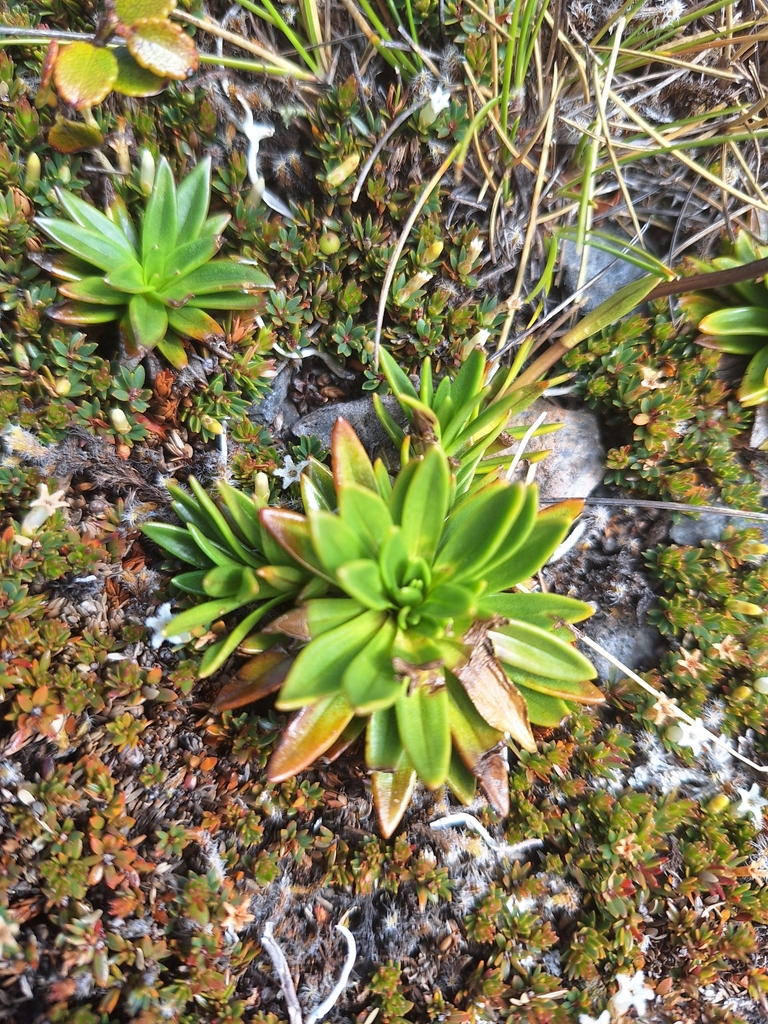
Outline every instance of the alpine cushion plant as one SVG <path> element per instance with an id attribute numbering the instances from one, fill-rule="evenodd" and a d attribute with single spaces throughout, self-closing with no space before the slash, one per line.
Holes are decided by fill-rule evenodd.
<path id="1" fill-rule="evenodd" d="M 754 406 L 768 401 L 768 285 L 763 281 L 741 281 L 727 287 L 679 296 L 678 300 L 686 315 L 698 328 L 701 333 L 696 341 L 703 346 L 728 353 L 751 356 L 736 396 L 744 406 Z M 713 270 L 729 270 L 768 257 L 768 247 L 755 246 L 746 231 L 741 231 L 738 235 L 731 254 L 706 262 L 689 258 L 697 272 L 709 272 Z"/>
<path id="2" fill-rule="evenodd" d="M 303 642 L 276 700 L 279 709 L 296 711 L 267 767 L 271 781 L 286 780 L 329 751 L 336 756 L 366 728 L 365 751 L 381 831 L 390 836 L 407 807 L 417 776 L 432 790 L 446 783 L 462 802 L 472 801 L 478 780 L 491 804 L 504 816 L 509 807 L 505 737 L 531 752 L 536 749 L 530 723 L 556 726 L 569 712 L 569 702 L 600 703 L 593 665 L 573 648 L 565 622 L 585 619 L 593 609 L 580 601 L 548 594 L 504 593 L 537 573 L 564 537 L 581 504 L 567 501 L 539 512 L 537 487 L 510 482 L 495 471 L 457 496 L 456 478 L 446 452 L 436 443 L 405 463 L 393 482 L 380 459 L 372 464 L 356 434 L 344 420 L 337 420 L 332 437 L 333 489 L 302 479 L 306 515 L 279 508 L 262 508 L 260 523 L 297 563 L 328 586 L 327 595 L 305 600 L 265 629 Z M 167 629 L 179 631 L 178 618 Z"/>
<path id="3" fill-rule="evenodd" d="M 214 257 L 222 245 L 222 234 L 231 216 L 225 213 L 209 216 L 211 158 L 205 157 L 177 188 L 166 158 L 161 158 L 138 232 L 122 199 L 115 194 L 104 213 L 64 190 L 58 190 L 59 201 L 69 218 L 36 217 L 36 223 L 68 256 L 37 255 L 34 261 L 53 275 L 64 280 L 57 288 L 65 301 L 49 310 L 49 315 L 62 323 L 84 325 L 118 321 L 127 357 L 139 358 L 156 348 L 175 369 L 188 364 L 187 351 L 182 337 L 203 345 L 222 344 L 226 331 L 206 310 L 249 310 L 257 304 L 257 292 L 274 286 L 268 276 L 257 267 Z"/>

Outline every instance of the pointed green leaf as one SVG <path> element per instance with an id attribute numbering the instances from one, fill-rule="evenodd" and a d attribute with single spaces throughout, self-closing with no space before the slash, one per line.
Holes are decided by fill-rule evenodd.
<path id="1" fill-rule="evenodd" d="M 89 228 L 58 218 L 37 217 L 34 222 L 60 246 L 67 251 L 104 271 L 114 269 L 126 263 L 126 252 L 124 247 L 115 243 L 103 235 Z"/>
<path id="2" fill-rule="evenodd" d="M 175 575 L 172 579 L 173 585 L 183 592 L 191 594 L 195 596 L 206 597 L 206 592 L 203 586 L 203 581 L 206 575 L 206 570 L 196 570 Z"/>
<path id="3" fill-rule="evenodd" d="M 178 222 L 177 245 L 182 246 L 197 239 L 199 236 L 208 214 L 210 194 L 211 157 L 205 156 L 177 187 L 177 212 Z"/>
<path id="4" fill-rule="evenodd" d="M 419 399 L 426 405 L 431 408 L 433 396 L 433 377 L 431 361 L 428 356 L 423 359 L 420 377 Z"/>
<path id="5" fill-rule="evenodd" d="M 266 601 L 247 616 L 221 640 L 206 649 L 205 653 L 197 670 L 198 678 L 203 679 L 207 678 L 219 670 L 260 620 L 282 602 L 283 597 L 278 597 L 270 601 Z"/>
<path id="6" fill-rule="evenodd" d="M 483 756 L 504 739 L 503 733 L 491 727 L 480 714 L 457 678 L 450 672 L 446 672 L 446 682 L 448 693 L 449 726 L 453 742 L 467 768 L 474 772 Z"/>
<path id="7" fill-rule="evenodd" d="M 254 572 L 250 567 L 239 565 L 217 566 L 210 569 L 204 579 L 204 587 L 206 595 L 213 598 L 237 597 L 244 601 L 251 601 L 259 594 L 259 582 Z"/>
<path id="8" fill-rule="evenodd" d="M 165 523 L 143 523 L 140 527 L 141 531 L 159 546 L 181 560 L 202 569 L 211 568 L 212 561 L 198 547 L 193 538 L 185 528 Z"/>
<path id="9" fill-rule="evenodd" d="M 732 354 L 743 355 L 751 355 L 763 348 L 766 343 L 766 335 L 741 335 L 700 336 L 696 340 L 702 347 Z"/>
<path id="10" fill-rule="evenodd" d="M 201 295 L 190 298 L 184 304 L 193 307 L 214 310 L 234 310 L 239 309 L 250 310 L 259 304 L 259 296 L 249 289 L 248 291 L 222 291 L 207 295 Z M 166 295 L 168 290 L 164 289 L 162 294 Z M 182 284 L 186 285 L 187 278 Z M 182 291 L 186 290 L 182 285 Z"/>
<path id="11" fill-rule="evenodd" d="M 597 676 L 596 668 L 572 645 L 566 643 L 546 631 L 523 622 L 515 621 L 488 633 L 488 639 L 492 642 L 497 657 L 502 663 L 532 674 L 566 682 L 592 679 Z"/>
<path id="12" fill-rule="evenodd" d="M 511 594 L 497 594 L 481 599 L 481 617 L 490 618 L 495 615 L 523 621 L 543 629 L 551 629 L 559 619 L 566 622 L 577 622 L 582 621 L 594 614 L 594 606 L 575 599 L 550 593 L 513 593 Z"/>
<path id="13" fill-rule="evenodd" d="M 105 306 L 73 301 L 61 303 L 49 308 L 46 312 L 49 317 L 59 322 L 75 325 L 84 325 L 111 322 L 120 319 L 125 310 L 124 306 Z"/>
<path id="14" fill-rule="evenodd" d="M 404 500 L 401 526 L 407 550 L 411 558 L 423 557 L 427 562 L 431 562 L 441 536 L 449 503 L 450 474 L 447 459 L 440 447 L 430 447 L 414 472 Z M 414 761 L 414 765 L 421 776 L 418 766 Z"/>
<path id="15" fill-rule="evenodd" d="M 659 277 L 646 276 L 623 287 L 587 314 L 558 341 L 567 350 L 619 320 L 640 304 L 659 282 Z"/>
<path id="16" fill-rule="evenodd" d="M 278 647 L 258 653 L 239 668 L 235 676 L 223 686 L 210 706 L 210 711 L 215 714 L 225 710 L 234 710 L 274 693 L 281 686 L 293 659 Z"/>
<path id="17" fill-rule="evenodd" d="M 67 298 L 82 302 L 100 305 L 114 305 L 127 302 L 128 297 L 120 291 L 106 284 L 103 277 L 92 276 L 78 281 L 65 282 L 58 285 L 59 293 Z"/>
<path id="18" fill-rule="evenodd" d="M 217 483 L 217 487 L 238 535 L 238 539 L 255 551 L 261 551 L 262 539 L 261 527 L 258 518 L 258 514 L 262 505 L 257 502 L 253 495 L 249 495 L 221 479 Z"/>
<path id="19" fill-rule="evenodd" d="M 550 516 L 545 516 L 540 513 L 532 529 L 525 539 L 525 543 L 502 562 L 485 571 L 486 580 L 489 594 L 510 589 L 519 583 L 533 576 L 542 568 L 565 537 L 571 525 L 572 519 Z"/>
<path id="20" fill-rule="evenodd" d="M 194 476 L 190 476 L 188 482 L 197 502 L 200 514 L 208 525 L 205 533 L 213 532 L 223 548 L 229 550 L 231 557 L 238 561 L 257 568 L 263 566 L 263 559 L 256 553 L 244 545 L 235 535 L 230 524 L 203 487 Z"/>
<path id="21" fill-rule="evenodd" d="M 399 451 L 405 436 L 405 432 L 392 416 L 389 412 L 378 394 L 373 394 L 373 400 L 374 408 L 378 418 L 394 445 Z"/>
<path id="22" fill-rule="evenodd" d="M 399 734 L 407 755 L 418 775 L 429 789 L 436 789 L 446 781 L 450 764 L 451 744 L 448 717 L 448 700 L 445 685 L 438 686 L 430 692 L 426 686 L 418 685 L 410 693 L 400 696 L 395 705 Z"/>
<path id="23" fill-rule="evenodd" d="M 464 408 L 472 408 L 478 395 L 481 393 L 487 364 L 486 357 L 481 348 L 475 348 L 463 363 L 452 383 L 450 393 L 453 405 L 458 416 Z"/>
<path id="24" fill-rule="evenodd" d="M 547 677 L 505 666 L 508 673 L 518 688 L 522 687 L 540 693 L 554 697 L 587 705 L 597 705 L 605 702 L 605 696 L 593 683 L 585 679 L 568 681 L 559 676 L 555 678 Z"/>
<path id="25" fill-rule="evenodd" d="M 314 638 L 354 618 L 363 612 L 364 608 L 353 600 L 344 598 L 321 598 L 308 601 L 305 605 L 307 626 L 310 638 Z"/>
<path id="26" fill-rule="evenodd" d="M 282 710 L 291 710 L 340 690 L 343 674 L 349 664 L 379 630 L 385 621 L 384 613 L 366 611 L 344 624 L 326 632 L 310 642 L 299 654 L 280 693 L 276 706 Z"/>
<path id="27" fill-rule="evenodd" d="M 163 630 L 163 635 L 167 637 L 181 635 L 199 627 L 207 627 L 213 622 L 223 617 L 242 606 L 244 602 L 236 598 L 221 598 L 202 603 L 182 612 L 173 618 Z"/>
<path id="28" fill-rule="evenodd" d="M 315 510 L 334 511 L 337 506 L 337 502 L 331 470 L 314 458 L 309 458 L 307 467 L 300 477 L 300 484 L 303 504 L 306 511 Z"/>
<path id="29" fill-rule="evenodd" d="M 396 628 L 394 621 L 388 618 L 376 634 L 350 663 L 344 672 L 341 683 L 357 715 L 366 715 L 392 706 L 402 693 L 407 683 L 396 677 L 392 664 L 391 654 Z"/>
<path id="30" fill-rule="evenodd" d="M 186 350 L 184 345 L 180 338 L 174 333 L 169 331 L 157 344 L 156 349 L 167 361 L 173 368 L 180 369 L 188 365 L 188 359 Z"/>
<path id="31" fill-rule="evenodd" d="M 130 327 L 137 344 L 149 351 L 153 349 L 165 336 L 168 326 L 168 319 L 166 309 L 158 300 L 151 296 L 140 294 L 134 294 L 130 300 L 129 309 Z"/>
<path id="32" fill-rule="evenodd" d="M 485 489 L 464 504 L 456 516 L 462 520 L 441 548 L 434 562 L 434 572 L 456 583 L 480 578 L 484 566 L 490 562 L 504 541 L 523 507 L 525 490 L 522 485 L 513 485 L 502 480 Z"/>
<path id="33" fill-rule="evenodd" d="M 331 746 L 342 733 L 353 717 L 353 711 L 343 693 L 336 693 L 323 698 L 304 708 L 295 715 L 283 731 L 279 745 L 267 765 L 267 778 L 272 782 L 280 782 L 292 777 L 307 768 Z"/>
<path id="34" fill-rule="evenodd" d="M 306 517 L 283 509 L 264 508 L 259 515 L 260 523 L 272 538 L 298 563 L 329 582 L 334 583 L 334 578 L 326 573 L 317 558 L 313 544 L 310 525 Z M 267 548 L 267 538 L 265 538 L 265 555 L 273 561 L 271 553 Z"/>
<path id="35" fill-rule="evenodd" d="M 421 463 L 418 459 L 413 459 L 403 465 L 396 477 L 393 484 L 389 500 L 389 507 L 393 522 L 397 525 L 401 524 L 405 501 L 411 481 L 416 470 Z"/>
<path id="36" fill-rule="evenodd" d="M 233 557 L 231 550 L 218 544 L 192 523 L 187 524 L 187 530 L 201 551 L 217 565 L 222 566 L 237 567 L 243 564 Z"/>
<path id="37" fill-rule="evenodd" d="M 331 436 L 331 447 L 334 482 L 338 495 L 345 484 L 353 483 L 378 493 L 375 476 L 371 462 L 360 440 L 352 427 L 345 419 L 339 417 L 334 425 Z"/>
<path id="38" fill-rule="evenodd" d="M 153 188 L 144 213 L 141 228 L 141 252 L 142 262 L 148 274 L 161 271 L 165 253 L 175 247 L 177 236 L 177 216 L 176 189 L 172 172 L 167 161 L 163 156 L 157 166 Z"/>
<path id="39" fill-rule="evenodd" d="M 382 348 L 379 354 L 380 358 L 381 368 L 384 373 L 388 383 L 393 392 L 398 399 L 402 396 L 408 396 L 414 399 L 418 398 L 416 391 L 408 377 L 387 350 Z M 409 415 L 408 409 L 403 410 Z"/>
<path id="40" fill-rule="evenodd" d="M 167 312 L 168 322 L 171 328 L 182 336 L 190 338 L 205 343 L 224 341 L 225 332 L 219 323 L 201 309 L 186 306 L 179 309 L 168 308 Z"/>
<path id="41" fill-rule="evenodd" d="M 57 189 L 56 194 L 61 204 L 71 219 L 81 226 L 104 236 L 117 246 L 125 251 L 125 257 L 124 262 L 137 261 L 137 252 L 120 227 L 93 206 L 63 189 Z"/>
<path id="42" fill-rule="evenodd" d="M 404 751 L 393 772 L 373 771 L 371 777 L 371 784 L 379 829 L 384 839 L 390 837 L 399 824 L 410 802 L 416 782 L 417 775 Z"/>
<path id="43" fill-rule="evenodd" d="M 420 614 L 442 620 L 460 619 L 473 614 L 476 606 L 476 596 L 469 588 L 450 583 L 442 583 L 431 588 L 425 601 L 419 608 Z"/>
<path id="44" fill-rule="evenodd" d="M 164 258 L 158 290 L 162 295 L 168 288 L 183 288 L 188 293 L 199 294 L 189 284 L 186 278 L 210 262 L 219 249 L 222 241 L 220 236 L 212 236 L 193 240 L 170 250 Z"/>
<path id="45" fill-rule="evenodd" d="M 352 560 L 368 558 L 373 553 L 365 542 L 340 516 L 320 510 L 311 511 L 308 515 L 313 545 L 327 573 L 333 576 L 341 566 Z"/>
<path id="46" fill-rule="evenodd" d="M 257 268 L 225 259 L 213 259 L 179 279 L 170 277 L 160 289 L 162 296 L 172 302 L 184 302 L 190 295 L 199 298 L 204 296 L 221 294 L 242 296 L 246 292 L 250 296 L 274 286 L 270 279 Z"/>
<path id="47" fill-rule="evenodd" d="M 757 335 L 765 337 L 768 333 L 768 309 L 760 307 L 748 306 L 724 308 L 707 315 L 700 321 L 698 328 L 704 335 Z"/>
<path id="48" fill-rule="evenodd" d="M 59 153 L 72 154 L 85 150 L 96 149 L 104 145 L 104 136 L 98 127 L 67 119 L 57 113 L 55 124 L 50 128 L 47 138 L 48 144 Z"/>

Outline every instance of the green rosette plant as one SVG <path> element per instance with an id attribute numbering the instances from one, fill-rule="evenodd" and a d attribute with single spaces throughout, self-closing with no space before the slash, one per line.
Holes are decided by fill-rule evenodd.
<path id="1" fill-rule="evenodd" d="M 119 321 L 126 354 L 131 358 L 139 358 L 154 348 L 176 369 L 187 364 L 188 358 L 183 338 L 209 347 L 223 344 L 226 331 L 207 311 L 253 309 L 259 291 L 273 287 L 270 278 L 257 267 L 214 257 L 222 245 L 222 234 L 231 216 L 226 213 L 209 216 L 211 158 L 203 159 L 177 188 L 168 161 L 160 159 L 138 232 L 121 197 L 115 195 L 104 214 L 64 189 L 57 192 L 61 206 L 70 219 L 36 217 L 37 226 L 68 255 L 38 255 L 34 261 L 51 274 L 64 280 L 57 287 L 65 301 L 49 310 L 49 315 L 62 323 L 84 325 Z"/>
<path id="2" fill-rule="evenodd" d="M 768 289 L 765 280 L 755 281 L 741 281 L 725 287 L 679 296 L 678 301 L 689 320 L 698 326 L 700 334 L 696 341 L 703 346 L 727 353 L 751 356 L 737 393 L 738 400 L 745 406 L 755 406 L 768 401 Z M 700 273 L 737 268 L 768 256 L 768 247 L 756 246 L 745 231 L 741 231 L 737 237 L 731 255 L 720 257 L 708 262 L 692 259 L 687 260 Z"/>
<path id="3" fill-rule="evenodd" d="M 515 370 L 498 370 L 490 380 L 488 361 L 482 349 L 474 348 L 453 379 L 446 374 L 435 387 L 430 358 L 423 361 L 418 390 L 386 349 L 380 352 L 381 369 L 407 420 L 409 432 L 405 432 L 387 410 L 378 395 L 372 396 L 379 419 L 393 442 L 407 459 L 408 453 L 423 454 L 430 445 L 439 444 L 450 460 L 457 464 L 456 491 L 460 495 L 470 486 L 477 473 L 487 472 L 509 463 L 509 456 L 494 457 L 495 452 L 506 447 L 498 440 L 503 432 L 508 439 L 521 439 L 527 427 L 508 427 L 509 418 L 524 410 L 549 387 L 565 378 L 515 388 Z M 559 424 L 550 424 L 537 429 L 536 436 L 559 429 Z"/>
<path id="4" fill-rule="evenodd" d="M 213 500 L 194 477 L 189 477 L 190 493 L 173 484 L 166 484 L 173 499 L 171 505 L 181 525 L 160 522 L 142 523 L 141 531 L 169 554 L 192 568 L 173 576 L 172 583 L 177 589 L 202 601 L 173 618 L 164 632 L 166 637 L 182 635 L 200 628 L 208 629 L 215 622 L 246 607 L 254 606 L 238 625 L 206 650 L 197 674 L 203 679 L 218 670 L 264 616 L 286 602 L 323 594 L 328 588 L 318 573 L 314 573 L 288 555 L 259 522 L 258 513 L 266 504 L 266 498 L 256 493 L 249 495 L 222 481 L 218 483 L 218 503 Z"/>
<path id="5" fill-rule="evenodd" d="M 391 479 L 380 459 L 372 464 L 356 434 L 344 420 L 337 420 L 332 437 L 332 469 L 301 480 L 306 515 L 279 508 L 262 508 L 259 522 L 294 561 L 329 587 L 326 596 L 308 599 L 270 624 L 267 630 L 305 643 L 286 676 L 276 703 L 279 709 L 296 711 L 268 765 L 268 778 L 281 782 L 309 766 L 319 755 L 337 754 L 366 729 L 365 749 L 381 831 L 389 836 L 403 815 L 418 777 L 432 790 L 446 783 L 462 802 L 472 801 L 478 780 L 491 804 L 504 816 L 509 807 L 505 745 L 507 737 L 529 752 L 537 749 L 530 724 L 556 725 L 569 711 L 569 702 L 597 703 L 603 698 L 592 682 L 596 669 L 573 647 L 565 622 L 585 619 L 593 609 L 582 602 L 549 594 L 505 593 L 537 573 L 563 538 L 582 503 L 564 502 L 539 512 L 537 487 L 510 482 L 497 471 L 477 480 L 460 494 L 450 458 L 439 444 L 429 444 Z"/>

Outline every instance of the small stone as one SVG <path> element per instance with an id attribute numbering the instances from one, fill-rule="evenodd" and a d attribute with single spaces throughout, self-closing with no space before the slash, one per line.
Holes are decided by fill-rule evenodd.
<path id="1" fill-rule="evenodd" d="M 547 413 L 546 423 L 562 422 L 564 426 L 555 432 L 531 438 L 526 447 L 526 452 L 549 450 L 550 454 L 537 464 L 536 478 L 543 499 L 579 498 L 588 496 L 603 481 L 605 450 L 601 440 L 598 419 L 592 411 L 581 409 L 572 410 L 559 407 L 546 399 L 539 399 L 526 410 L 511 421 L 512 426 L 531 425 L 543 411 Z"/>
<path id="2" fill-rule="evenodd" d="M 331 432 L 337 419 L 341 417 L 348 421 L 355 430 L 367 451 L 374 457 L 383 449 L 395 457 L 394 447 L 375 413 L 372 398 L 366 397 L 352 401 L 336 403 L 321 407 L 302 417 L 292 425 L 292 433 L 299 438 L 306 435 L 316 435 L 325 447 L 330 447 Z M 406 421 L 395 398 L 390 395 L 382 398 L 383 404 L 396 421 L 402 424 Z"/>
<path id="3" fill-rule="evenodd" d="M 620 288 L 645 276 L 645 272 L 634 264 L 605 252 L 592 246 L 584 246 L 587 253 L 587 271 L 584 281 L 588 286 L 585 292 L 586 300 L 580 308 L 581 315 L 588 312 L 613 296 Z M 575 242 L 567 241 L 563 247 L 562 264 L 564 275 L 564 286 L 567 293 L 573 293 L 577 290 L 582 254 L 577 254 Z M 613 225 L 613 232 L 621 239 L 621 229 Z M 603 271 L 605 272 L 592 284 L 587 284 Z M 611 230 L 610 223 L 606 229 Z"/>

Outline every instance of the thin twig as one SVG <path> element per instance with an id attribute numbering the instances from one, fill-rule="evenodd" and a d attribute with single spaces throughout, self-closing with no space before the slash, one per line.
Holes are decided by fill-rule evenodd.
<path id="1" fill-rule="evenodd" d="M 690 514 L 707 513 L 715 513 L 731 517 L 749 519 L 761 521 L 768 521 L 768 513 L 749 511 L 718 505 L 697 505 L 671 501 L 659 501 L 643 499 L 637 499 L 633 497 L 620 498 L 600 497 L 587 498 L 541 497 L 541 503 L 549 505 L 568 500 L 581 500 L 590 505 L 613 505 L 627 508 L 631 507 L 654 508 L 663 510 L 680 511 Z"/>
<path id="2" fill-rule="evenodd" d="M 261 941 L 263 947 L 271 959 L 278 978 L 282 994 L 286 1004 L 290 1024 L 303 1024 L 301 1009 L 287 962 L 282 950 L 273 937 L 273 922 L 269 921 L 265 926 Z"/>

